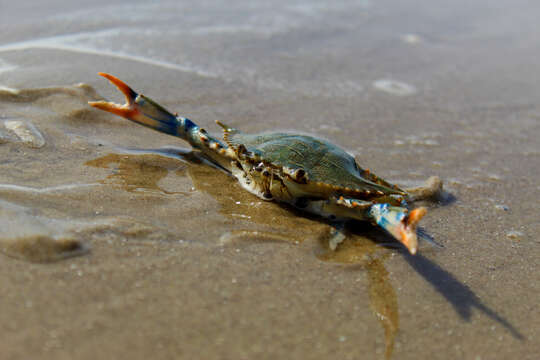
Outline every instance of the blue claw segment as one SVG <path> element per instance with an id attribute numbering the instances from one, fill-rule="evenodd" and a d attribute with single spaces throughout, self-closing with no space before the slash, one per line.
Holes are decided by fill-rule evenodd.
<path id="1" fill-rule="evenodd" d="M 143 95 L 138 95 L 134 101 L 138 114 L 129 119 L 151 128 L 171 135 L 178 136 L 180 132 L 184 131 L 182 122 L 188 122 L 194 125 L 189 119 L 179 119 L 149 98 L 148 98 Z"/>
<path id="2" fill-rule="evenodd" d="M 125 118 L 151 128 L 171 135 L 184 137 L 187 128 L 191 129 L 195 124 L 187 119 L 177 117 L 149 98 L 136 92 L 121 80 L 112 75 L 104 73 L 98 74 L 106 78 L 120 90 L 124 95 L 126 99 L 126 103 L 122 105 L 104 101 L 100 101 L 88 102 L 92 106 L 107 111 Z"/>
<path id="3" fill-rule="evenodd" d="M 394 207 L 387 204 L 375 204 L 370 207 L 370 213 L 373 217 L 378 225 L 386 229 L 389 225 L 401 222 L 406 216 L 407 210 L 399 207 Z"/>
<path id="4" fill-rule="evenodd" d="M 415 254 L 417 250 L 418 244 L 416 232 L 416 226 L 419 221 L 426 213 L 426 209 L 422 207 L 413 210 L 409 213 L 406 208 L 398 207 L 387 204 L 375 204 L 370 207 L 368 213 L 370 218 L 378 225 L 407 247 L 411 254 Z"/>
<path id="5" fill-rule="evenodd" d="M 128 119 L 161 132 L 180 137 L 189 141 L 194 132 L 198 132 L 199 128 L 194 122 L 187 118 L 176 116 L 174 115 L 151 99 L 141 94 L 139 94 L 134 101 L 135 107 L 138 111 L 138 115 Z"/>

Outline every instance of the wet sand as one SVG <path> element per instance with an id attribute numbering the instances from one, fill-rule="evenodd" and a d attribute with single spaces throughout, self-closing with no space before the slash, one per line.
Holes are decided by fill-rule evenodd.
<path id="1" fill-rule="evenodd" d="M 176 2 L 96 2 L 80 4 L 58 1 L 30 12 L 23 3 L 0 4 L 0 225 L 1 279 L 0 348 L 5 359 L 47 358 L 62 359 L 126 358 L 237 359 L 413 359 L 533 359 L 540 353 L 538 300 L 540 296 L 539 260 L 540 130 L 540 74 L 537 18 L 540 8 L 525 1 L 483 1 L 442 6 L 429 1 L 395 2 L 281 2 L 268 6 L 244 2 L 183 5 Z M 387 235 L 363 223 L 347 224 L 347 239 L 336 252 L 328 251 L 329 223 L 274 203 L 264 202 L 245 191 L 226 173 L 209 165 L 181 141 L 88 107 L 87 101 L 105 98 L 121 102 L 118 91 L 95 74 L 102 70 L 116 75 L 139 91 L 217 134 L 216 118 L 247 132 L 290 130 L 318 135 L 342 146 L 376 174 L 403 186 L 416 186 L 434 174 L 445 181 L 445 193 L 436 203 L 430 203 L 421 230 L 441 247 L 422 242 L 417 256 L 409 255 Z"/>

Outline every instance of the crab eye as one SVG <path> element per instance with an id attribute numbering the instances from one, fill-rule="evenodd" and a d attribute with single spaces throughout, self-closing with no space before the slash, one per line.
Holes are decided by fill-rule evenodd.
<path id="1" fill-rule="evenodd" d="M 270 191 L 266 191 L 263 193 L 263 197 L 268 200 L 273 198 L 273 197 Z"/>
<path id="2" fill-rule="evenodd" d="M 305 175 L 305 171 L 302 169 L 297 169 L 295 173 L 295 178 L 298 180 L 304 177 Z"/>
<path id="3" fill-rule="evenodd" d="M 264 166 L 265 165 L 261 162 L 254 167 L 254 168 L 257 172 L 261 172 L 263 170 Z"/>

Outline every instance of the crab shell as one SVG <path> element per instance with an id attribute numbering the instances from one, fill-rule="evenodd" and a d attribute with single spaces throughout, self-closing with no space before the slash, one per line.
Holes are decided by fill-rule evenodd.
<path id="1" fill-rule="evenodd" d="M 397 206 L 402 205 L 406 192 L 358 166 L 354 158 L 342 149 L 326 141 L 311 136 L 285 133 L 251 134 L 244 134 L 226 125 L 219 123 L 224 129 L 224 140 L 230 149 L 234 150 L 237 162 L 232 171 L 244 188 L 263 199 L 283 201 L 296 205 L 301 205 L 307 200 L 324 199 L 345 197 L 373 203 L 390 203 Z"/>

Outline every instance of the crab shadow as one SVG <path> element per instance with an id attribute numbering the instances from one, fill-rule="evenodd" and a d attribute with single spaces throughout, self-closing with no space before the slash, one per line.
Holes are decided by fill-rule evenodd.
<path id="1" fill-rule="evenodd" d="M 466 285 L 461 282 L 451 273 L 420 253 L 412 255 L 405 249 L 382 230 L 369 226 L 364 223 L 354 221 L 347 225 L 346 230 L 349 233 L 366 237 L 385 248 L 398 249 L 402 254 L 404 259 L 409 265 L 419 275 L 435 290 L 447 300 L 451 305 L 458 315 L 465 321 L 470 322 L 473 309 L 476 309 L 504 327 L 513 337 L 519 340 L 524 340 L 523 336 L 510 322 L 483 303 L 479 297 Z M 433 241 L 433 238 L 423 229 L 419 229 L 422 238 L 435 245 L 436 249 L 444 247 Z"/>
<path id="2" fill-rule="evenodd" d="M 454 309 L 462 319 L 468 322 L 471 320 L 472 310 L 474 308 L 480 311 L 496 322 L 500 324 L 511 333 L 513 337 L 523 341 L 523 335 L 507 320 L 483 303 L 480 299 L 469 287 L 462 283 L 452 274 L 421 254 L 411 255 L 403 251 L 403 257 L 412 268 L 452 305 Z"/>
<path id="3" fill-rule="evenodd" d="M 442 189 L 439 194 L 438 194 L 434 200 L 438 205 L 443 206 L 447 206 L 452 204 L 456 202 L 457 201 L 457 197 L 450 192 L 444 189 Z"/>
<path id="4" fill-rule="evenodd" d="M 507 320 L 483 303 L 480 299 L 469 287 L 462 283 L 452 274 L 421 254 L 411 255 L 392 239 L 383 231 L 363 222 L 351 221 L 345 227 L 346 232 L 365 237 L 384 247 L 393 248 L 399 248 L 405 260 L 421 277 L 451 304 L 454 309 L 462 319 L 468 322 L 471 321 L 472 309 L 477 309 L 501 325 L 510 332 L 512 336 L 520 340 L 524 339 L 523 335 Z M 219 167 L 206 159 L 201 154 L 190 149 L 175 147 L 168 147 L 156 149 L 127 149 L 132 153 L 154 153 L 196 164 L 205 164 L 220 169 Z M 456 197 L 445 191 L 437 201 L 439 205 L 445 206 L 456 201 Z M 324 221 L 313 215 L 304 213 L 299 210 L 285 204 L 284 206 L 296 215 Z M 434 242 L 432 237 L 423 229 L 419 229 L 421 237 L 438 247 L 443 247 Z"/>

